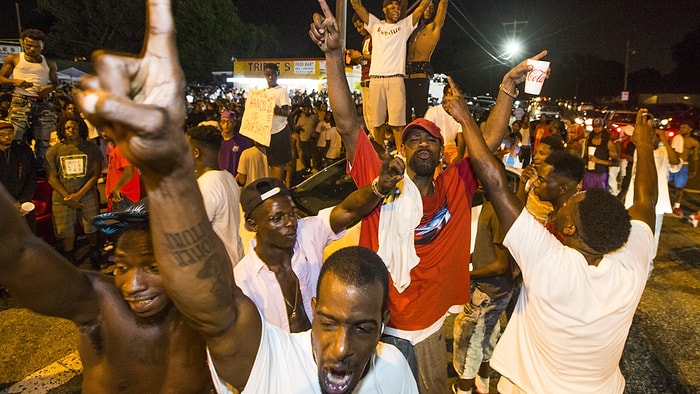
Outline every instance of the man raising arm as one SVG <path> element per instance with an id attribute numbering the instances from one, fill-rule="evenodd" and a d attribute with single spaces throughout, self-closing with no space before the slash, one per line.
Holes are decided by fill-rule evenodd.
<path id="1" fill-rule="evenodd" d="M 474 159 L 474 168 L 482 182 L 506 233 L 504 242 L 523 272 L 523 287 L 511 320 L 493 354 L 491 365 L 502 374 L 498 388 L 500 393 L 533 392 L 590 392 L 623 393 L 625 381 L 620 372 L 619 362 L 630 325 L 645 284 L 653 250 L 654 207 L 656 199 L 656 176 L 652 154 L 653 129 L 644 109 L 639 111 L 633 138 L 638 147 L 639 163 L 634 204 L 627 213 L 617 198 L 598 188 L 573 196 L 554 215 L 553 224 L 563 237 L 561 242 L 536 221 L 523 207 L 522 203 L 508 188 L 503 168 L 487 147 L 462 97 L 455 97 L 447 108 L 463 126 L 467 148 Z"/>

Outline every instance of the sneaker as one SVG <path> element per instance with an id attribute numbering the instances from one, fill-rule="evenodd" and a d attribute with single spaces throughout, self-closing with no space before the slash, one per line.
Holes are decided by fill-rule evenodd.
<path id="1" fill-rule="evenodd" d="M 679 207 L 675 207 L 672 209 L 672 213 L 677 216 L 682 218 L 684 216 L 682 211 Z"/>
<path id="2" fill-rule="evenodd" d="M 695 228 L 697 228 L 698 224 L 700 221 L 700 215 L 696 214 L 694 215 L 689 216 L 688 220 L 691 225 Z"/>

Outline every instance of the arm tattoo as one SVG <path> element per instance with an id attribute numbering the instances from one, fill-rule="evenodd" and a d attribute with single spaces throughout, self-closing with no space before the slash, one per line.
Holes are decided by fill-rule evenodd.
<path id="1" fill-rule="evenodd" d="M 211 290 L 211 294 L 215 296 L 217 307 L 225 306 L 230 299 L 225 298 L 227 294 L 226 290 L 229 286 L 227 279 L 231 277 L 231 270 L 226 271 L 225 267 L 231 267 L 227 264 L 220 264 L 220 259 L 225 259 L 226 254 L 215 254 L 215 248 L 216 236 L 207 236 L 206 225 L 210 228 L 211 224 L 207 221 L 204 221 L 199 224 L 191 228 L 178 233 L 165 233 L 169 253 L 174 256 L 179 266 L 183 267 L 203 262 L 203 266 L 197 274 L 197 278 L 202 280 L 213 279 Z"/>
<path id="2" fill-rule="evenodd" d="M 211 237 L 207 238 L 204 226 L 210 226 L 210 222 L 203 222 L 191 228 L 178 233 L 165 233 L 168 248 L 169 252 L 173 255 L 181 267 L 188 266 L 208 259 L 214 249 L 214 244 Z"/>

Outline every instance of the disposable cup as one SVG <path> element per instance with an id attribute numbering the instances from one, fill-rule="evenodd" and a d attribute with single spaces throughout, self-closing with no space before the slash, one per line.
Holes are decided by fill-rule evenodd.
<path id="1" fill-rule="evenodd" d="M 34 210 L 36 205 L 31 202 L 26 202 L 21 204 L 21 209 L 24 213 L 28 213 Z"/>
<path id="2" fill-rule="evenodd" d="M 550 62 L 530 59 L 528 59 L 527 64 L 533 66 L 533 69 L 529 71 L 526 78 L 524 91 L 528 94 L 539 95 L 542 89 L 543 84 L 546 78 L 549 67 Z"/>

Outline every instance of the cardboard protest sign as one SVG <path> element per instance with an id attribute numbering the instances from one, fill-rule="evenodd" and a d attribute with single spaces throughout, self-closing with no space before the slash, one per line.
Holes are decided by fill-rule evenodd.
<path id="1" fill-rule="evenodd" d="M 245 109 L 240 130 L 240 134 L 269 147 L 270 143 L 273 118 L 276 98 L 273 92 L 268 93 L 266 90 L 253 90 L 248 92 L 248 96 L 246 100 Z"/>

